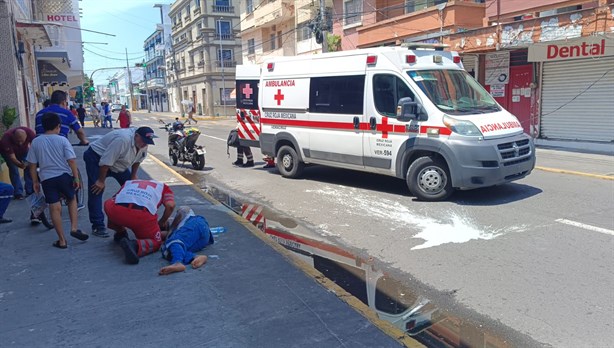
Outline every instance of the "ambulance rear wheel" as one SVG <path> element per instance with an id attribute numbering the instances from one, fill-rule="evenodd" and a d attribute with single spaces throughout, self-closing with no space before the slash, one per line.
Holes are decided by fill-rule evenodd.
<path id="1" fill-rule="evenodd" d="M 283 177 L 291 178 L 295 178 L 299 176 L 302 172 L 304 165 L 300 160 L 296 151 L 291 146 L 285 145 L 280 148 L 277 154 L 277 167 L 279 171 Z"/>
<path id="2" fill-rule="evenodd" d="M 450 196 L 454 190 L 451 181 L 448 167 L 444 161 L 440 159 L 425 156 L 417 159 L 411 164 L 408 170 L 406 179 L 408 187 L 411 192 L 418 200 L 427 201 L 439 201 L 444 200 Z"/>

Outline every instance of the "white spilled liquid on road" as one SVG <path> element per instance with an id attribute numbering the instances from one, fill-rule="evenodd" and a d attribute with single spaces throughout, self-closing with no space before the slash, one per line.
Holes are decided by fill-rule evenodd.
<path id="1" fill-rule="evenodd" d="M 326 197 L 334 202 L 335 206 L 339 208 L 343 207 L 348 214 L 375 217 L 394 225 L 396 231 L 418 231 L 411 238 L 424 240 L 424 242 L 411 248 L 411 250 L 423 249 L 451 243 L 464 243 L 474 240 L 491 240 L 507 233 L 525 231 L 528 226 L 511 226 L 504 229 L 496 229 L 491 227 L 479 228 L 473 220 L 458 213 L 449 213 L 446 219 L 437 219 L 429 217 L 426 213 L 422 214 L 411 210 L 399 202 L 379 198 L 375 200 L 360 194 L 357 189 L 345 187 L 341 190 L 329 186 L 316 190 L 307 190 L 306 193 L 314 193 L 322 197 Z M 333 229 L 333 226 L 328 225 L 328 230 Z"/>

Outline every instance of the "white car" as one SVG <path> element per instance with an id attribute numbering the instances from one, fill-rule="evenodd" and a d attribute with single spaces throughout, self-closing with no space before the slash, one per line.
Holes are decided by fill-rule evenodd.
<path id="1" fill-rule="evenodd" d="M 111 112 L 120 111 L 122 106 L 121 104 L 112 104 L 111 107 Z"/>

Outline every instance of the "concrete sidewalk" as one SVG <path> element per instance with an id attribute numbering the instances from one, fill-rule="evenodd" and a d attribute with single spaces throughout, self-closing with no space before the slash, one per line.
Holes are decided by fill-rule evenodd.
<path id="1" fill-rule="evenodd" d="M 210 256 L 204 268 L 166 276 L 157 276 L 158 269 L 168 264 L 158 253 L 142 258 L 138 265 L 127 265 L 120 247 L 111 238 L 103 239 L 92 236 L 84 243 L 68 236 L 69 249 L 61 250 L 50 246 L 57 238 L 55 231 L 29 225 L 29 207 L 26 201 L 12 201 L 5 216 L 14 219 L 13 223 L 0 226 L 0 345 L 20 347 L 150 347 L 154 346 L 261 347 L 394 347 L 402 344 L 413 346 L 414 342 L 371 314 L 360 315 L 364 308 L 334 284 L 322 285 L 326 280 L 315 280 L 306 273 L 313 272 L 296 266 L 285 251 L 226 208 L 214 202 L 184 179 L 177 176 L 153 158 L 148 158 L 142 167 L 141 177 L 150 177 L 170 184 L 175 194 L 178 205 L 190 205 L 197 213 L 205 216 L 212 226 L 225 226 L 226 232 L 215 236 L 217 241 L 202 252 Z M 80 227 L 89 234 L 88 214 L 86 208 L 79 213 Z M 105 196 L 109 197 L 120 188 L 113 179 L 108 179 Z M 86 148 L 76 147 L 81 173 L 85 176 L 82 154 Z M 88 135 L 93 140 L 107 130 L 87 128 Z M 63 209 L 63 217 L 68 228 L 67 211 Z M 396 341 L 389 334 L 398 335 Z"/>

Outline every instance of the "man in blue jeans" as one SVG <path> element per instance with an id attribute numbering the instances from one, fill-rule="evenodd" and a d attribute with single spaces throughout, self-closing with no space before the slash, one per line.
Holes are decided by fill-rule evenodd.
<path id="1" fill-rule="evenodd" d="M 161 249 L 163 257 L 168 260 L 171 264 L 160 269 L 159 274 L 166 275 L 178 272 L 182 272 L 186 270 L 186 265 L 189 264 L 195 269 L 204 265 L 207 261 L 207 256 L 194 254 L 215 242 L 208 223 L 205 217 L 194 214 L 193 210 L 186 206 L 179 207 L 179 209 L 169 229 L 171 233 L 165 236 L 166 240 Z"/>
<path id="2" fill-rule="evenodd" d="M 11 185 L 1 182 L 0 183 L 0 224 L 13 222 L 12 220 L 4 217 L 4 213 L 5 213 L 8 207 L 13 196 L 13 188 Z"/>
<path id="3" fill-rule="evenodd" d="M 0 141 L 0 153 L 7 165 L 12 186 L 13 186 L 15 199 L 24 199 L 24 187 L 21 181 L 20 169 L 24 170 L 25 192 L 26 196 L 31 194 L 33 190 L 31 177 L 26 167 L 25 159 L 28 153 L 29 147 L 36 135 L 34 131 L 26 127 L 16 127 L 6 131 Z"/>
<path id="4" fill-rule="evenodd" d="M 147 145 L 153 145 L 154 131 L 149 127 L 140 127 L 115 130 L 108 133 L 101 138 L 91 143 L 89 147 L 85 152 L 83 157 L 85 162 L 88 180 L 88 204 L 89 218 L 92 225 L 92 235 L 105 238 L 111 236 L 106 230 L 102 205 L 102 197 L 105 187 L 105 181 L 108 176 L 113 177 L 122 187 L 127 180 L 136 180 L 139 166 L 147 155 Z"/>

